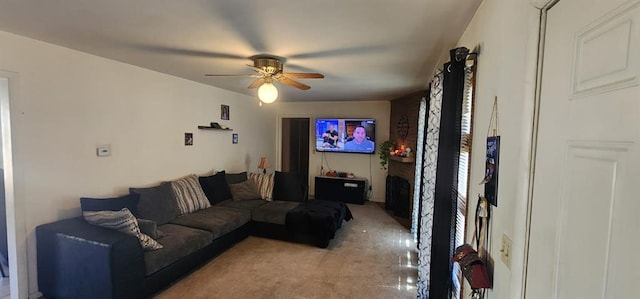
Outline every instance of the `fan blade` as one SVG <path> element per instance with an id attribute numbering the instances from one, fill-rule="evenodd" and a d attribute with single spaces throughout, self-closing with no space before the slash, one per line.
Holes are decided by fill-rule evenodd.
<path id="1" fill-rule="evenodd" d="M 319 73 L 286 73 L 282 74 L 290 78 L 324 78 L 324 75 Z"/>
<path id="2" fill-rule="evenodd" d="M 250 65 L 247 64 L 246 66 L 259 73 L 265 75 L 270 75 L 269 73 L 262 69 L 254 66 Z"/>
<path id="3" fill-rule="evenodd" d="M 302 90 L 306 90 L 310 89 L 310 86 L 304 84 L 289 78 L 286 75 L 282 74 L 278 74 L 272 77 L 281 83 L 292 86 L 298 88 Z"/>
<path id="4" fill-rule="evenodd" d="M 260 87 L 265 81 L 265 79 L 263 78 L 257 78 L 252 84 L 247 87 L 250 89 L 254 89 Z"/>
<path id="5" fill-rule="evenodd" d="M 205 76 L 224 76 L 241 77 L 262 77 L 261 75 L 255 74 L 205 74 Z"/>

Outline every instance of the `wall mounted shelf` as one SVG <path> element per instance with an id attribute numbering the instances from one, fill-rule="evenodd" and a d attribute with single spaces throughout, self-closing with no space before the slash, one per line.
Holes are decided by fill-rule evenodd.
<path id="1" fill-rule="evenodd" d="M 208 126 L 198 126 L 198 129 L 209 130 L 214 130 L 229 131 L 233 131 L 233 129 L 227 128 L 226 129 L 220 128 L 216 128 Z"/>
<path id="2" fill-rule="evenodd" d="M 391 155 L 390 157 L 389 155 L 389 160 L 395 161 L 403 163 L 413 163 L 415 162 L 415 158 L 411 157 L 405 157 L 395 156 Z"/>

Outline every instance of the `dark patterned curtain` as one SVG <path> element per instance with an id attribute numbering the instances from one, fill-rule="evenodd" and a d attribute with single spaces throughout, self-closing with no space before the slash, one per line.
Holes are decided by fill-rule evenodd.
<path id="1" fill-rule="evenodd" d="M 444 65 L 444 69 L 435 76 L 431 84 L 430 106 L 428 119 L 423 157 L 421 196 L 420 201 L 420 214 L 418 243 L 419 257 L 417 294 L 419 298 L 450 298 L 451 284 L 451 259 L 455 244 L 455 233 L 457 198 L 458 161 L 460 150 L 461 124 L 461 116 L 464 86 L 466 56 L 469 51 L 465 48 L 458 48 L 450 51 L 451 61 Z"/>

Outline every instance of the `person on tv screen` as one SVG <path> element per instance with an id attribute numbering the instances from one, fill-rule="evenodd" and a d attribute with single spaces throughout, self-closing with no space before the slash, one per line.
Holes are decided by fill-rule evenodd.
<path id="1" fill-rule="evenodd" d="M 373 152 L 375 149 L 375 145 L 372 141 L 367 138 L 365 128 L 362 126 L 357 126 L 353 133 L 353 139 L 345 143 L 344 147 L 346 151 L 369 152 Z"/>
<path id="2" fill-rule="evenodd" d="M 329 124 L 328 130 L 327 131 L 323 133 L 322 138 L 323 136 L 323 143 L 324 141 L 323 147 L 328 148 L 337 148 L 338 134 L 338 133 L 335 129 L 333 124 Z"/>

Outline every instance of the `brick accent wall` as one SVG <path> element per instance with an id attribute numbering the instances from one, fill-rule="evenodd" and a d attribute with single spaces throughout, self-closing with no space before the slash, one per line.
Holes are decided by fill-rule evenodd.
<path id="1" fill-rule="evenodd" d="M 420 102 L 426 91 L 420 91 L 391 101 L 390 130 L 390 140 L 395 140 L 399 148 L 401 144 L 412 149 L 414 158 L 417 147 L 418 117 L 419 112 Z M 388 175 L 399 176 L 408 180 L 410 184 L 410 195 L 413 195 L 415 175 L 415 163 L 406 163 L 390 160 L 388 166 Z M 397 128 L 400 121 L 403 116 L 407 117 L 409 125 L 407 137 L 403 140 L 399 135 Z M 413 201 L 411 197 L 409 210 L 412 211 Z"/>

